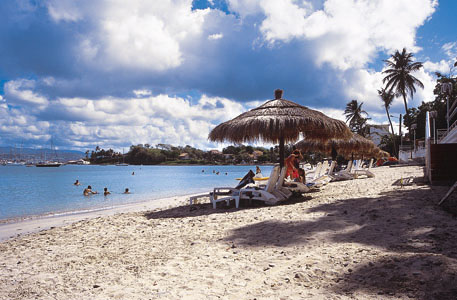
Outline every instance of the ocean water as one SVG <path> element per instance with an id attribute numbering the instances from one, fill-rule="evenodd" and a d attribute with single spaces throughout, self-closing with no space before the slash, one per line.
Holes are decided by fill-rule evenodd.
<path id="1" fill-rule="evenodd" d="M 255 171 L 255 166 L 129 166 L 65 165 L 57 168 L 43 168 L 19 166 L 0 166 L 0 220 L 30 216 L 83 211 L 111 207 L 119 205 L 169 197 L 208 192 L 213 188 L 219 186 L 236 186 L 238 182 L 235 178 L 243 177 L 250 170 Z M 89 185 L 100 194 L 83 197 L 83 190 Z M 261 166 L 262 172 L 266 177 L 270 174 L 272 166 Z M 103 197 L 103 187 L 107 187 L 112 194 Z M 73 185 L 77 178 L 81 182 L 80 186 Z M 131 194 L 123 194 L 125 188 L 129 188 Z M 213 171 L 220 172 L 217 176 Z"/>

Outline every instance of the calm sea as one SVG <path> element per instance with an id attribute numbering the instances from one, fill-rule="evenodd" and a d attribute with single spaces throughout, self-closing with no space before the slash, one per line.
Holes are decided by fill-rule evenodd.
<path id="1" fill-rule="evenodd" d="M 243 177 L 251 168 L 255 173 L 255 166 L 111 166 L 101 166 L 91 165 L 87 166 L 71 165 L 66 165 L 56 168 L 43 168 L 19 166 L 0 166 L 0 219 L 6 219 L 56 213 L 75 212 L 110 207 L 123 204 L 139 202 L 167 197 L 208 192 L 214 187 L 221 186 L 236 186 L 237 182 L 234 178 Z M 92 189 L 102 193 L 88 197 L 83 197 L 83 189 L 91 184 Z M 266 177 L 270 174 L 272 166 L 261 166 L 262 172 Z M 112 194 L 105 197 L 102 190 L 105 186 Z M 80 186 L 72 185 L 77 178 L 81 182 Z M 129 188 L 131 194 L 123 194 L 125 188 Z M 220 173 L 219 175 L 214 174 L 213 170 Z"/>

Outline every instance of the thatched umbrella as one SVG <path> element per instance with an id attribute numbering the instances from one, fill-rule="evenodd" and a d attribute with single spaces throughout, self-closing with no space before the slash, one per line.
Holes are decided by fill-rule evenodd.
<path id="1" fill-rule="evenodd" d="M 262 105 L 249 111 L 244 113 L 233 119 L 220 124 L 211 131 L 208 138 L 213 141 L 230 141 L 235 143 L 254 142 L 261 140 L 266 142 L 279 143 L 280 153 L 280 166 L 284 166 L 284 143 L 294 142 L 299 138 L 299 134 L 303 133 L 306 138 L 322 140 L 339 137 L 342 138 L 350 138 L 351 134 L 349 129 L 344 122 L 330 118 L 318 111 L 313 110 L 288 100 L 282 99 L 283 91 L 279 89 L 275 91 L 275 99 L 268 101 Z"/>
<path id="2" fill-rule="evenodd" d="M 330 141 L 326 142 L 323 142 L 318 140 L 304 139 L 295 144 L 295 147 L 303 152 L 318 152 L 326 154 L 330 154 L 331 150 L 331 143 Z"/>
<path id="3" fill-rule="evenodd" d="M 303 140 L 295 144 L 297 148 L 305 151 L 318 152 L 322 152 L 327 154 L 331 153 L 333 147 L 340 155 L 349 156 L 354 153 L 367 153 L 376 147 L 372 141 L 354 133 L 350 139 L 330 139 L 324 142 L 311 140 Z"/>

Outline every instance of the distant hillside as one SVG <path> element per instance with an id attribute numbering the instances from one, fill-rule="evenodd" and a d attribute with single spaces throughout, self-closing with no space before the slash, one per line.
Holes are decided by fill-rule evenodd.
<path id="1" fill-rule="evenodd" d="M 1 147 L 0 148 L 0 159 L 5 159 L 10 160 L 14 159 L 19 160 L 38 160 L 42 159 L 46 155 L 47 159 L 51 159 L 55 160 L 57 155 L 57 159 L 63 161 L 72 160 L 76 160 L 85 157 L 85 153 L 80 151 L 74 150 L 52 150 L 48 148 L 39 149 L 27 148 Z"/>

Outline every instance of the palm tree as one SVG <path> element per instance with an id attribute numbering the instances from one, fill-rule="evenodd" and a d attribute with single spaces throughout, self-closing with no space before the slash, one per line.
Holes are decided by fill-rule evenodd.
<path id="1" fill-rule="evenodd" d="M 369 116 L 368 115 L 368 113 L 364 110 L 362 109 L 363 101 L 359 104 L 357 100 L 353 100 L 349 102 L 348 102 L 345 109 L 344 113 L 346 117 L 346 122 L 349 122 L 349 126 L 351 130 L 361 135 L 364 135 L 365 127 L 368 118 L 363 117 L 363 115 Z"/>
<path id="2" fill-rule="evenodd" d="M 394 148 L 394 153 L 392 154 L 396 155 L 396 148 L 394 131 L 392 123 L 389 112 L 389 109 L 393 101 L 395 95 L 390 91 L 386 91 L 386 90 L 387 89 L 383 88 L 382 89 L 377 91 L 383 103 L 388 118 L 392 133 L 391 135 Z"/>
<path id="3" fill-rule="evenodd" d="M 385 89 L 390 92 L 394 91 L 396 95 L 400 95 L 403 97 L 405 109 L 405 116 L 408 116 L 408 109 L 406 97 L 408 93 L 412 99 L 416 89 L 416 85 L 423 89 L 424 87 L 422 82 L 411 74 L 412 72 L 417 71 L 422 67 L 423 67 L 422 62 L 413 62 L 413 53 L 407 53 L 404 47 L 401 53 L 397 50 L 388 60 L 384 60 L 388 68 L 382 72 L 387 75 L 383 78 L 383 83 L 387 83 Z M 408 120 L 408 129 L 410 125 Z"/>

